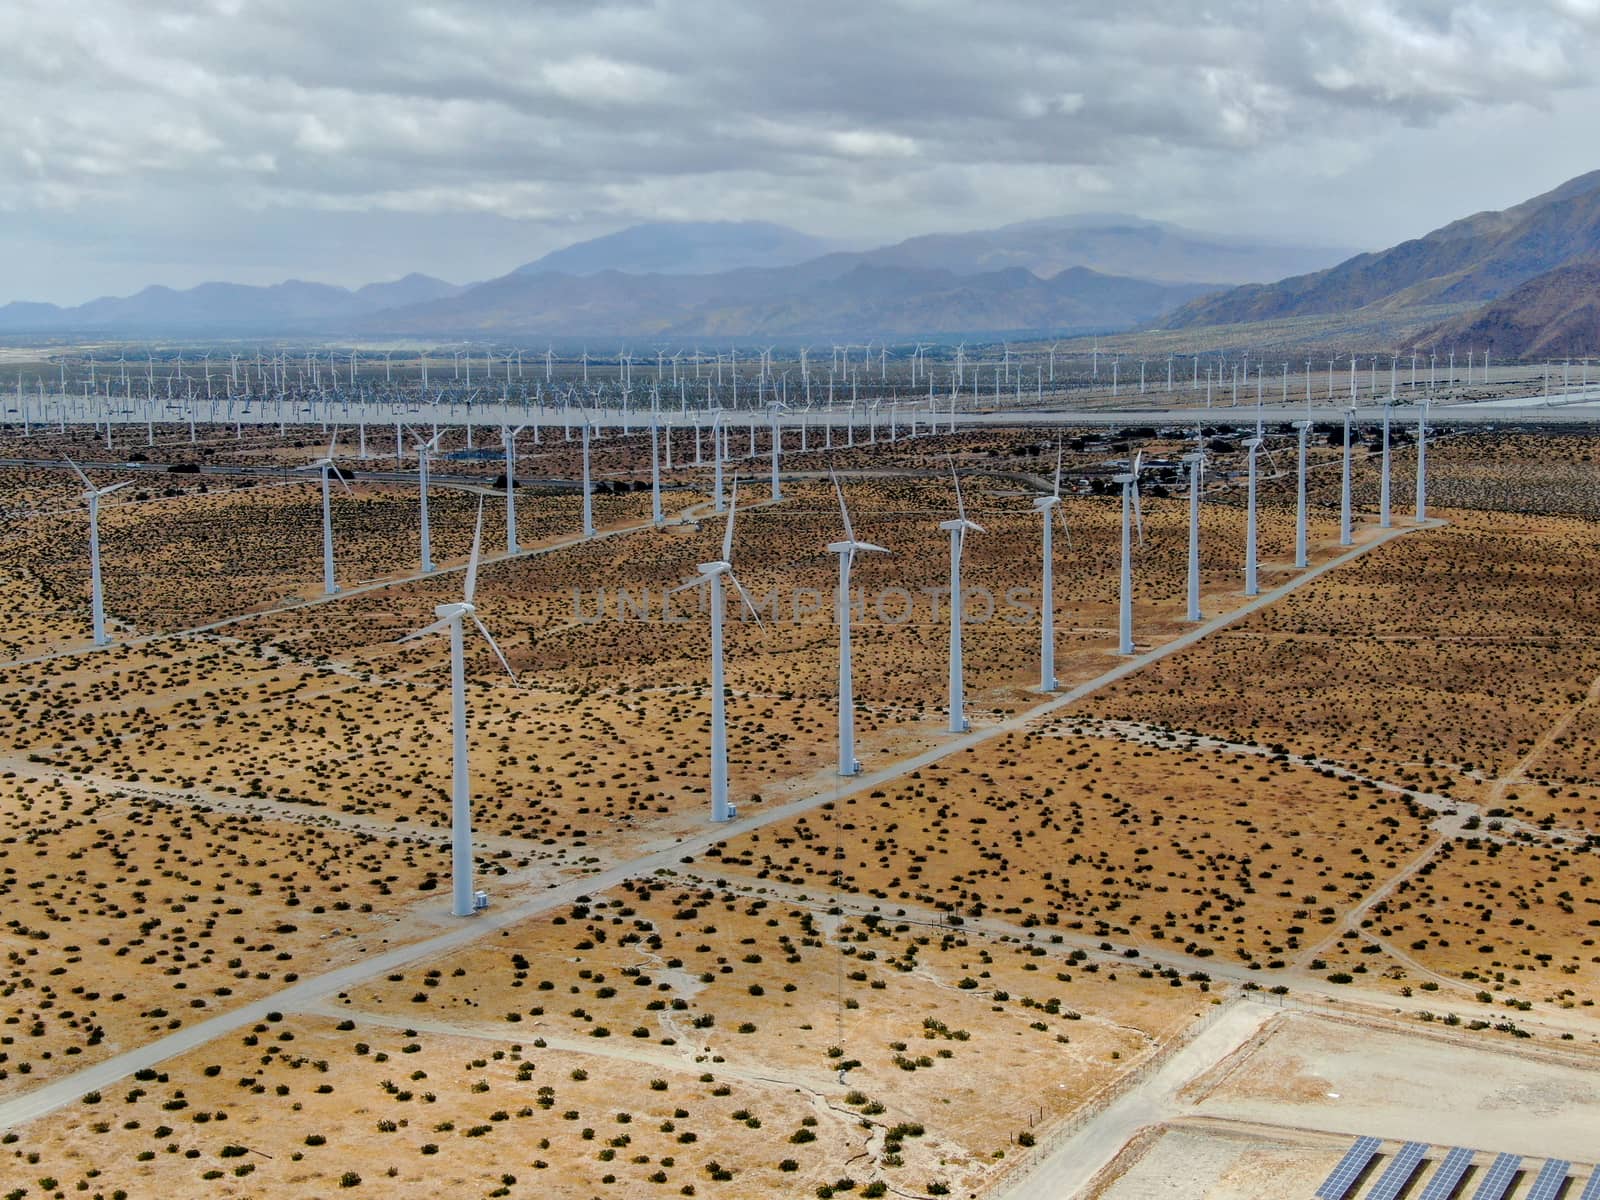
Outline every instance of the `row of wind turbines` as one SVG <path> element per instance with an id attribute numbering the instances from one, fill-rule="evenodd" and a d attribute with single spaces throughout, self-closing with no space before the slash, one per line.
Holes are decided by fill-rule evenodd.
<path id="1" fill-rule="evenodd" d="M 465 626 L 470 620 L 515 683 L 516 674 L 476 611 L 475 596 L 482 541 L 483 504 L 480 500 L 462 600 L 435 608 L 436 621 L 400 640 L 407 642 L 442 632 L 449 634 L 451 666 L 452 754 L 452 912 L 466 916 L 487 902 L 473 887 L 470 778 L 465 687 Z M 760 625 L 760 616 L 734 571 L 733 556 L 739 480 L 735 476 L 718 559 L 699 564 L 697 576 L 674 591 L 709 588 L 711 715 L 711 821 L 728 822 L 738 815 L 729 797 L 724 652 L 725 583 Z M 852 777 L 863 769 L 856 755 L 850 604 L 851 573 L 857 554 L 890 553 L 886 547 L 857 539 L 839 478 L 830 472 L 844 537 L 825 546 L 839 558 L 838 623 L 838 775 Z M 967 538 L 986 531 L 967 514 L 958 474 L 949 460 L 957 515 L 938 526 L 950 535 L 950 575 L 948 693 L 949 731 L 958 735 L 971 729 L 964 710 L 961 564 Z M 1144 466 L 1142 450 L 1114 480 L 1121 489 L 1118 650 L 1123 656 L 1135 653 L 1132 617 L 1133 541 L 1144 544 L 1139 479 Z M 1053 490 L 1032 505 L 1042 518 L 1042 592 L 1040 634 L 1040 689 L 1056 691 L 1054 618 L 1053 523 L 1059 516 L 1069 548 L 1071 542 L 1061 506 L 1062 450 L 1059 441 Z M 1199 509 L 1206 459 L 1203 447 L 1181 458 L 1189 470 L 1188 619 L 1200 622 Z M 98 502 L 127 482 L 97 488 L 73 462 L 89 509 L 92 607 L 95 645 L 107 645 L 100 563 Z M 335 429 L 327 454 L 302 468 L 320 472 L 324 581 L 328 594 L 336 592 L 330 503 L 332 478 L 348 489 L 334 462 L 339 432 Z M 1259 422 L 1255 436 L 1246 440 L 1247 468 L 1245 595 L 1258 595 L 1256 530 L 1257 460 L 1265 441 Z M 1306 568 L 1308 439 L 1311 421 L 1295 422 L 1298 442 L 1296 568 Z M 1345 413 L 1341 479 L 1340 545 L 1352 545 L 1351 483 L 1353 434 L 1351 413 Z M 431 570 L 427 509 L 427 463 L 440 441 L 437 432 L 431 439 L 414 438 L 419 460 L 424 571 Z M 1392 527 L 1390 425 L 1386 407 L 1382 433 L 1380 528 Z M 523 428 L 502 430 L 507 465 L 508 553 L 517 553 L 514 511 L 514 441 Z M 1426 409 L 1417 422 L 1416 520 L 1426 518 Z M 721 500 L 726 430 L 717 438 L 714 427 L 717 500 Z M 652 470 L 656 520 L 660 521 L 658 440 L 652 427 Z M 585 534 L 593 537 L 587 452 L 584 461 Z M 773 501 L 779 501 L 777 439 L 773 440 Z M 591 425 L 585 420 L 582 432 L 587 451 Z"/>

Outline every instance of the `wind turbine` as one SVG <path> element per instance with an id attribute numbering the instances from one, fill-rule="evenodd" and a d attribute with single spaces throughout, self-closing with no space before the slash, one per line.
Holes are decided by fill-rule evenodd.
<path id="1" fill-rule="evenodd" d="M 128 480 L 97 489 L 79 467 L 69 458 L 69 464 L 87 489 L 82 496 L 88 505 L 90 522 L 91 595 L 93 638 L 94 645 L 103 646 L 110 643 L 105 631 L 104 609 L 98 522 L 99 502 L 101 498 L 129 485 Z"/>
<path id="2" fill-rule="evenodd" d="M 1352 419 L 1353 409 L 1347 409 L 1344 416 L 1341 483 L 1340 545 L 1345 546 L 1353 545 L 1352 522 Z"/>
<path id="3" fill-rule="evenodd" d="M 468 916 L 474 911 L 471 811 L 464 675 L 464 624 L 469 617 L 515 684 L 516 677 L 504 655 L 477 614 L 474 600 L 484 511 L 480 502 L 472 550 L 465 581 L 463 601 L 436 606 L 436 622 L 399 640 L 403 643 L 444 631 L 449 632 L 451 655 L 453 753 L 452 795 L 452 914 L 459 917 Z"/>
<path id="4" fill-rule="evenodd" d="M 949 533 L 951 538 L 950 575 L 950 634 L 948 679 L 949 701 L 949 728 L 952 733 L 966 732 L 970 726 L 964 715 L 964 701 L 962 649 L 962 600 L 960 566 L 965 537 L 968 531 L 983 533 L 983 528 L 966 517 L 958 476 L 952 458 L 949 459 L 958 507 L 958 518 L 940 523 L 939 529 Z"/>
<path id="5" fill-rule="evenodd" d="M 585 412 L 581 431 L 582 449 L 582 510 L 583 538 L 592 539 L 595 533 L 593 519 L 590 458 L 591 425 Z"/>
<path id="6" fill-rule="evenodd" d="M 1061 502 L 1062 445 L 1058 435 L 1058 458 L 1052 495 L 1034 498 L 1033 507 L 1042 515 L 1042 573 L 1041 640 L 1041 692 L 1055 691 L 1058 682 L 1054 673 L 1054 645 L 1053 539 L 1052 512 Z M 1066 533 L 1070 549 L 1070 532 Z M 1063 518 L 1063 530 L 1068 531 Z"/>
<path id="7" fill-rule="evenodd" d="M 1426 423 L 1428 404 L 1426 395 L 1418 410 L 1416 487 L 1416 523 L 1421 524 L 1426 520 Z"/>
<path id="8" fill-rule="evenodd" d="M 850 579 L 854 556 L 858 551 L 889 553 L 886 548 L 871 543 L 859 542 L 855 539 L 845 500 L 837 478 L 830 469 L 830 474 L 840 506 L 845 538 L 826 547 L 828 551 L 839 555 L 840 567 L 839 591 L 836 600 L 839 629 L 839 701 L 838 724 L 839 760 L 838 773 L 842 776 L 852 776 L 860 773 L 861 765 L 855 756 L 854 715 L 850 612 Z"/>
<path id="9" fill-rule="evenodd" d="M 1312 422 L 1308 420 L 1300 420 L 1292 423 L 1298 434 L 1297 488 L 1297 514 L 1295 556 L 1295 565 L 1298 570 L 1308 567 L 1308 519 L 1307 496 L 1308 440 Z"/>
<path id="10" fill-rule="evenodd" d="M 440 434 L 436 433 L 432 439 L 425 441 L 413 435 L 419 461 L 420 529 L 420 545 L 421 573 L 428 574 L 433 572 L 435 565 L 432 560 L 428 502 L 428 483 L 431 454 L 438 448 Z"/>
<path id="11" fill-rule="evenodd" d="M 1132 549 L 1130 533 L 1130 515 L 1137 526 L 1139 545 L 1143 545 L 1142 515 L 1138 485 L 1138 477 L 1142 464 L 1142 450 L 1135 454 L 1130 471 L 1113 476 L 1113 481 L 1121 485 L 1122 497 L 1119 611 L 1119 654 L 1132 655 L 1134 651 L 1132 624 Z"/>
<path id="12" fill-rule="evenodd" d="M 1385 401 L 1382 431 L 1382 445 L 1380 495 L 1380 526 L 1386 529 L 1392 527 L 1391 498 L 1391 454 L 1390 431 L 1391 410 L 1390 401 Z"/>
<path id="13" fill-rule="evenodd" d="M 505 457 L 507 553 L 512 556 L 520 552 L 517 537 L 517 524 L 515 504 L 515 441 L 517 436 L 526 429 L 527 425 L 519 426 L 513 429 L 503 425 L 501 431 Z"/>
<path id="14" fill-rule="evenodd" d="M 1199 515 L 1205 459 L 1202 434 L 1200 438 L 1202 449 L 1182 456 L 1182 461 L 1189 465 L 1189 516 L 1187 578 L 1187 619 L 1193 623 L 1203 620 L 1200 598 L 1200 552 Z"/>
<path id="15" fill-rule="evenodd" d="M 1258 576 L 1257 523 L 1257 499 L 1258 453 L 1265 440 L 1259 434 L 1243 443 L 1247 453 L 1247 510 L 1245 576 L 1245 596 L 1259 595 Z"/>
<path id="16" fill-rule="evenodd" d="M 671 594 L 708 584 L 710 591 L 712 724 L 711 737 L 711 765 L 712 821 L 726 822 L 736 815 L 736 809 L 729 803 L 723 656 L 724 576 L 729 580 L 759 625 L 760 619 L 748 595 L 734 574 L 731 561 L 734 523 L 737 505 L 737 478 L 735 476 L 720 560 L 698 564 L 699 577 L 673 590 Z"/>
<path id="17" fill-rule="evenodd" d="M 339 430 L 335 428 L 325 457 L 307 464 L 301 470 L 321 469 L 322 531 L 324 579 L 324 594 L 333 595 L 339 591 L 335 578 L 335 571 L 329 485 L 330 473 L 338 473 L 333 458 Z M 342 475 L 338 475 L 339 482 L 348 495 L 350 490 Z"/>

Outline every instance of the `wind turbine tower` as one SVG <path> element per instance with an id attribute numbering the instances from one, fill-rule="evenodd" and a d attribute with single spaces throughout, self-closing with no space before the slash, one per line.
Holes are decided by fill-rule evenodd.
<path id="1" fill-rule="evenodd" d="M 1052 515 L 1061 502 L 1062 446 L 1058 437 L 1058 455 L 1053 494 L 1035 498 L 1032 504 L 1042 517 L 1042 590 L 1041 613 L 1041 676 L 1040 691 L 1053 692 L 1058 685 L 1054 670 L 1055 631 L 1054 626 L 1053 547 Z"/>
<path id="2" fill-rule="evenodd" d="M 99 499 L 129 485 L 129 480 L 97 489 L 78 466 L 69 459 L 69 464 L 85 486 L 84 499 L 88 504 L 90 523 L 91 595 L 93 642 L 96 646 L 104 646 L 110 643 L 105 631 L 104 606 L 98 522 Z"/>
<path id="3" fill-rule="evenodd" d="M 950 633 L 948 678 L 949 700 L 949 728 L 952 733 L 966 732 L 970 726 L 964 714 L 964 691 L 962 649 L 962 599 L 960 567 L 965 536 L 969 531 L 983 533 L 982 527 L 966 518 L 959 482 L 952 459 L 951 468 L 958 506 L 958 518 L 940 523 L 940 529 L 949 533 L 951 538 L 950 571 Z"/>
<path id="4" fill-rule="evenodd" d="M 850 580 L 854 557 L 857 552 L 889 553 L 884 547 L 855 540 L 846 504 L 836 475 L 832 481 L 839 500 L 845 540 L 829 544 L 826 550 L 839 556 L 840 572 L 836 608 L 839 631 L 839 708 L 838 717 L 839 775 L 849 777 L 859 773 L 861 766 L 855 755 L 853 677 L 852 673 Z"/>
<path id="5" fill-rule="evenodd" d="M 516 677 L 505 657 L 476 612 L 474 600 L 482 530 L 482 507 L 480 503 L 472 551 L 466 576 L 463 601 L 436 606 L 436 622 L 399 640 L 404 643 L 447 630 L 450 639 L 451 659 L 453 756 L 452 787 L 452 914 L 458 917 L 470 916 L 476 907 L 474 902 L 471 810 L 464 674 L 464 624 L 469 619 L 481 634 L 514 682 Z"/>
<path id="6" fill-rule="evenodd" d="M 1130 517 L 1137 526 L 1139 545 L 1143 543 L 1142 516 L 1138 486 L 1138 477 L 1142 463 L 1142 450 L 1135 455 L 1130 471 L 1113 476 L 1113 481 L 1121 485 L 1122 494 L 1118 653 L 1126 656 L 1134 653 L 1132 622 L 1132 543 L 1130 525 Z"/>
<path id="7" fill-rule="evenodd" d="M 1308 419 L 1293 422 L 1298 435 L 1297 487 L 1297 514 L 1295 556 L 1295 567 L 1302 570 L 1308 566 L 1308 518 L 1307 495 L 1308 439 L 1312 423 Z"/>
<path id="8" fill-rule="evenodd" d="M 1258 574 L 1257 523 L 1257 501 L 1258 455 L 1264 439 L 1258 436 L 1247 440 L 1244 444 L 1247 454 L 1247 508 L 1245 576 L 1245 595 L 1253 597 L 1259 594 Z"/>

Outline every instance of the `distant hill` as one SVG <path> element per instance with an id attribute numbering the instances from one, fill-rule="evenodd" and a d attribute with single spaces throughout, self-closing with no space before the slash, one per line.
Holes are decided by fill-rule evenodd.
<path id="1" fill-rule="evenodd" d="M 1537 276 L 1477 310 L 1435 328 L 1420 339 L 1423 345 L 1445 346 L 1458 345 L 1486 349 L 1499 360 L 1582 357 L 1600 354 L 1600 259 L 1569 264 Z"/>
<path id="2" fill-rule="evenodd" d="M 466 287 L 419 273 L 411 273 L 398 280 L 369 284 L 357 289 L 354 294 L 369 310 L 376 310 L 441 299 L 460 294 Z"/>
<path id="3" fill-rule="evenodd" d="M 1274 279 L 1336 263 L 1348 251 L 1281 244 L 1251 239 L 1199 233 L 1176 226 L 1121 214 L 1082 214 L 1013 224 L 986 231 L 920 236 L 855 256 L 870 265 L 939 268 L 966 275 L 1018 266 L 1046 278 L 1072 267 L 1084 267 L 1104 273 L 1171 283 L 1233 284 Z"/>
<path id="4" fill-rule="evenodd" d="M 1288 278 L 1274 284 L 1245 286 L 1194 302 L 1165 320 L 1168 329 L 1308 317 L 1375 308 L 1397 312 L 1418 306 L 1479 302 L 1493 299 L 1530 279 L 1565 264 L 1600 254 L 1600 173 L 1588 173 L 1508 210 L 1475 214 L 1382 252 L 1358 255 L 1327 270 Z"/>
<path id="5" fill-rule="evenodd" d="M 461 293 L 462 287 L 416 273 L 393 282 L 372 284 L 356 290 L 294 280 L 267 287 L 211 282 L 182 290 L 152 285 L 129 297 L 105 297 L 67 308 L 46 304 L 13 303 L 0 307 L 0 332 L 64 332 L 113 330 L 147 332 L 294 331 L 342 324 L 387 307 L 440 299 Z"/>
<path id="6" fill-rule="evenodd" d="M 778 224 L 757 221 L 660 222 L 635 225 L 615 233 L 571 245 L 518 268 L 513 274 L 563 274 L 583 277 L 611 270 L 632 274 L 668 274 L 703 275 L 747 268 L 772 268 L 792 265 L 823 255 L 834 247 L 821 239 Z"/>
<path id="7" fill-rule="evenodd" d="M 505 337 L 583 337 L 904 336 L 992 331 L 1053 330 L 1064 333 L 1125 328 L 1155 318 L 1211 288 L 1206 285 L 1156 283 L 1073 268 L 1046 280 L 1018 267 L 968 276 L 945 270 L 877 266 L 833 257 L 786 269 L 730 272 L 713 276 L 626 275 L 616 271 L 587 276 L 515 273 L 477 286 L 452 299 L 374 314 L 359 325 L 366 333 L 459 335 L 495 333 Z"/>
<path id="8" fill-rule="evenodd" d="M 294 280 L 264 288 L 213 282 L 183 290 L 152 286 L 128 297 L 104 297 L 73 308 L 28 304 L 0 306 L 0 333 L 259 334 L 347 333 L 467 336 L 492 332 L 508 338 L 872 335 L 1111 332 L 1148 322 L 1226 284 L 1331 260 L 1337 252 L 1197 233 L 1123 214 L 1079 214 L 973 232 L 922 236 L 867 251 L 836 251 L 821 239 L 768 222 L 667 222 L 644 224 L 563 248 L 496 279 L 465 287 L 417 274 L 355 290 Z"/>

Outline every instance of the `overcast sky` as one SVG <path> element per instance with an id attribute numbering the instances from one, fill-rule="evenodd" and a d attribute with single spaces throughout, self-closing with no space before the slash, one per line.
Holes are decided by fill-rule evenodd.
<path id="1" fill-rule="evenodd" d="M 1600 165 L 1594 134 L 1600 0 L 1140 0 L 789 0 L 435 0 L 7 0 L 0 8 L 0 296 L 72 303 L 157 282 L 180 287 L 215 278 L 262 284 L 292 277 L 352 285 L 420 270 L 458 282 L 490 277 L 564 244 L 643 220 L 764 218 L 857 245 L 1077 211 L 1117 211 L 1312 244 L 1380 247 L 1479 209 L 1504 207 Z"/>

